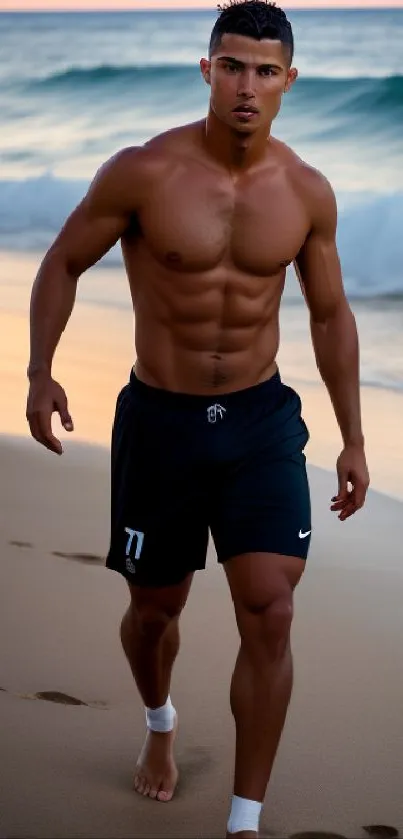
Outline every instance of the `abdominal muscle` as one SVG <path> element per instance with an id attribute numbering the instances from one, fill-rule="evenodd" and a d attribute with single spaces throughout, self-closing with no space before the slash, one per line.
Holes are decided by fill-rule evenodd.
<path id="1" fill-rule="evenodd" d="M 277 370 L 276 359 L 279 343 L 279 306 L 285 278 L 285 271 L 266 278 L 243 275 L 236 269 L 229 270 L 222 267 L 206 274 L 190 274 L 169 270 L 154 264 L 152 274 L 136 266 L 135 278 L 126 258 L 135 316 L 135 346 L 137 358 L 134 369 L 138 378 L 147 384 L 172 391 L 193 394 L 221 394 L 250 387 L 271 377 Z"/>

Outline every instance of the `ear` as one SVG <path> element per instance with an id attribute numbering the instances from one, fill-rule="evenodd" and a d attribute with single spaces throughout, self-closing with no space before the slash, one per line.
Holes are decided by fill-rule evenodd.
<path id="1" fill-rule="evenodd" d="M 205 81 L 209 86 L 211 82 L 211 63 L 208 59 L 202 58 L 200 62 L 200 66 L 201 72 Z"/>
<path id="2" fill-rule="evenodd" d="M 294 84 L 298 77 L 298 70 L 295 68 L 291 68 L 288 72 L 285 90 L 286 94 L 290 90 L 293 84 Z"/>

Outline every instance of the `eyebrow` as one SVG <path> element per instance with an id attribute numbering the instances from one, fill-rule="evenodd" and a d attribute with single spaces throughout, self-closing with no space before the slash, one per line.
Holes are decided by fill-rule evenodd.
<path id="1" fill-rule="evenodd" d="M 216 61 L 231 63 L 231 64 L 240 68 L 245 68 L 245 63 L 239 60 L 229 56 L 220 56 Z M 284 69 L 279 65 L 270 62 L 268 63 L 264 63 L 256 66 L 256 69 L 275 69 L 281 71 Z"/>

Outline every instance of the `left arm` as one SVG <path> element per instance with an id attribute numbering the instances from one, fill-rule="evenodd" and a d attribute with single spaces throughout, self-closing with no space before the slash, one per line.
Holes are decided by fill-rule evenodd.
<path id="1" fill-rule="evenodd" d="M 359 347 L 356 322 L 344 292 L 340 263 L 336 245 L 337 211 L 335 196 L 328 182 L 316 172 L 309 172 L 311 182 L 309 211 L 312 222 L 310 232 L 295 262 L 297 272 L 310 313 L 312 340 L 318 368 L 329 393 L 344 443 L 344 449 L 338 460 L 339 493 L 332 508 L 340 513 L 342 521 L 363 506 L 369 481 L 364 451 L 364 440 L 361 421 L 359 370 Z M 348 481 L 352 484 L 352 492 L 348 488 Z"/>

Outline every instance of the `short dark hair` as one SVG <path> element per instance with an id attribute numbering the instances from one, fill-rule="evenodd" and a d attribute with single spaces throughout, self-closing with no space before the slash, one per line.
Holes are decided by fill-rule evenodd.
<path id="1" fill-rule="evenodd" d="M 220 45 L 224 34 L 236 34 L 259 40 L 266 39 L 279 40 L 288 52 L 291 65 L 294 53 L 294 39 L 291 25 L 283 10 L 267 0 L 230 0 L 224 5 L 218 5 L 219 16 L 212 31 L 209 50 L 210 57 Z"/>

